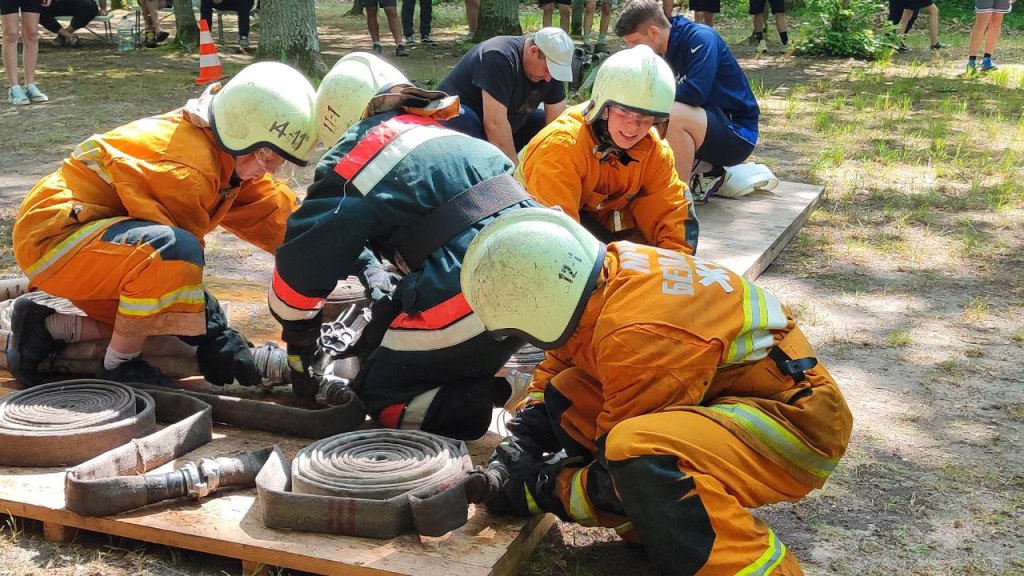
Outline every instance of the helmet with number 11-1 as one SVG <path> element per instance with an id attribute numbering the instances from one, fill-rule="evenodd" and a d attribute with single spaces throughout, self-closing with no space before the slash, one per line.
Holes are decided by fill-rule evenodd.
<path id="1" fill-rule="evenodd" d="M 569 339 L 595 287 L 603 264 L 606 247 L 577 222 L 561 211 L 545 208 L 525 208 L 501 216 L 486 226 L 470 244 L 463 260 L 460 280 L 464 296 L 487 330 L 494 336 L 516 335 L 542 349 L 556 349 Z"/>
<path id="2" fill-rule="evenodd" d="M 362 52 L 354 52 L 345 56 L 338 61 L 323 79 L 316 93 L 316 117 L 318 134 L 321 141 L 327 148 L 332 148 L 347 129 L 361 119 L 371 98 L 384 88 L 397 84 L 409 84 L 408 79 L 395 67 L 373 54 Z"/>
<path id="3" fill-rule="evenodd" d="M 638 45 L 632 48 L 620 51 L 609 57 L 600 65 L 593 86 L 590 104 L 585 111 L 586 122 L 591 123 L 602 118 L 603 113 L 608 105 L 614 105 L 624 109 L 654 116 L 659 119 L 668 119 L 675 96 L 676 83 L 674 75 L 669 65 L 649 47 L 645 45 Z"/>
<path id="4" fill-rule="evenodd" d="M 262 148 L 269 148 L 288 161 L 304 167 L 311 159 L 316 142 L 316 132 L 314 112 L 315 94 L 311 84 L 300 72 L 285 64 L 274 62 L 259 62 L 247 66 L 213 94 L 208 114 L 210 127 L 220 147 L 234 156 L 241 156 Z"/>

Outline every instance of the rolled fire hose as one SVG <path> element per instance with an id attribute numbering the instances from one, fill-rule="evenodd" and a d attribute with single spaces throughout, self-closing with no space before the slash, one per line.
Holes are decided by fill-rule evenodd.
<path id="1" fill-rule="evenodd" d="M 414 529 L 422 535 L 439 536 L 466 523 L 468 514 L 468 492 L 475 494 L 473 484 L 479 480 L 463 442 L 418 431 L 379 429 L 351 432 L 324 439 L 300 450 L 292 463 L 276 446 L 256 479 L 263 521 L 268 527 L 387 539 Z"/>
<path id="2" fill-rule="evenodd" d="M 152 433 L 156 428 L 156 403 L 150 395 L 122 384 L 90 380 L 79 380 L 46 384 L 5 396 L 0 402 L 0 464 L 12 466 L 41 467 L 74 465 L 142 436 Z"/>

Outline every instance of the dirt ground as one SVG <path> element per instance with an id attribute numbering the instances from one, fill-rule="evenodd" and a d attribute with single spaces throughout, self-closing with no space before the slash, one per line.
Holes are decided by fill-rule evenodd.
<path id="1" fill-rule="evenodd" d="M 928 54 L 921 31 L 911 38 L 914 51 L 882 66 L 780 54 L 760 56 L 740 41 L 747 34 L 747 21 L 723 19 L 723 33 L 751 78 L 762 106 L 762 141 L 754 155 L 784 179 L 824 184 L 827 195 L 814 216 L 758 282 L 795 310 L 802 327 L 843 390 L 856 418 L 850 449 L 827 485 L 800 502 L 758 509 L 811 575 L 1007 575 L 1024 573 L 1024 255 L 1024 117 L 1020 95 L 1024 88 L 1024 44 L 1020 30 L 1005 33 L 1000 53 L 1001 73 L 974 87 L 958 79 L 968 23 L 944 23 L 943 38 L 953 45 L 944 54 Z M 17 109 L 0 103 L 0 274 L 18 276 L 10 249 L 10 227 L 25 191 L 88 134 L 176 106 L 195 93 L 196 56 L 181 56 L 169 47 L 122 56 L 88 36 L 79 50 L 51 48 L 45 33 L 38 82 L 51 95 L 51 103 Z M 0 574 L 117 575 L 139 574 L 178 575 L 238 574 L 238 564 L 230 560 L 88 533 L 69 546 L 43 542 L 39 524 L 10 517 L 0 533 Z M 624 544 L 608 531 L 559 523 L 520 569 L 522 575 L 656 574 L 641 548 Z M 445 5 L 435 12 L 436 47 L 414 45 L 411 58 L 393 59 L 416 83 L 434 85 L 463 50 L 453 41 L 462 34 L 460 5 Z M 272 259 L 220 232 L 208 239 L 209 277 L 267 282 Z M 346 51 L 370 47 L 360 20 L 340 15 L 347 6 L 318 3 L 321 40 L 329 64 Z M 909 79 L 923 90 L 909 93 L 905 111 L 884 106 Z M 221 56 L 230 73 L 252 60 L 222 46 Z M 868 137 L 852 137 L 867 118 L 881 122 Z M 310 182 L 309 169 L 293 177 L 298 190 Z"/>

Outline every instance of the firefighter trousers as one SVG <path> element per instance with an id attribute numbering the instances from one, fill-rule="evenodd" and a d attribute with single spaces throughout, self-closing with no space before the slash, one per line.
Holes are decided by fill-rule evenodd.
<path id="1" fill-rule="evenodd" d="M 203 282 L 204 253 L 201 243 L 195 236 L 179 228 L 137 220 L 119 220 L 94 234 L 78 238 L 73 235 L 52 249 L 40 261 L 46 264 L 44 271 L 32 277 L 32 285 L 51 294 L 68 299 L 90 317 L 113 326 L 117 333 L 132 336 L 145 336 L 162 334 L 188 336 L 205 334 L 206 328 Z"/>
<path id="2" fill-rule="evenodd" d="M 663 574 L 705 576 L 770 574 L 790 576 L 803 574 L 798 562 L 772 530 L 748 510 L 769 503 L 798 500 L 812 489 L 791 477 L 787 472 L 737 437 L 727 428 L 702 413 L 708 408 L 699 407 L 647 414 L 621 422 L 598 445 L 594 442 L 597 418 L 603 404 L 600 383 L 575 367 L 553 377 L 545 392 L 545 401 L 566 452 L 590 462 L 582 467 L 565 467 L 558 472 L 553 495 L 565 507 L 559 514 L 581 524 L 614 528 L 624 539 L 642 543 Z"/>

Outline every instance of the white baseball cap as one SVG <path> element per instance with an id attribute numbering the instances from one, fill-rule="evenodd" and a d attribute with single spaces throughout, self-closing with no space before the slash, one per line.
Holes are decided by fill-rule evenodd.
<path id="1" fill-rule="evenodd" d="M 574 45 L 572 39 L 561 27 L 544 27 L 534 34 L 534 41 L 545 57 L 548 70 L 554 79 L 565 82 L 573 81 L 572 64 Z"/>

